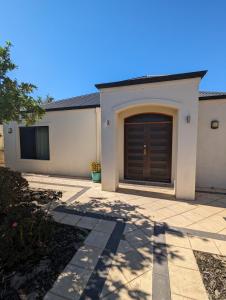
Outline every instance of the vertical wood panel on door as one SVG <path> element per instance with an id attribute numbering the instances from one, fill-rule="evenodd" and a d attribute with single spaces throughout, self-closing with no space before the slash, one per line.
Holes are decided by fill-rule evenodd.
<path id="1" fill-rule="evenodd" d="M 151 114 L 142 114 L 130 117 L 125 120 L 125 158 L 124 171 L 126 179 L 141 180 L 145 180 L 159 182 L 171 182 L 171 168 L 172 146 L 172 117 L 167 115 L 157 114 L 149 113 Z"/>

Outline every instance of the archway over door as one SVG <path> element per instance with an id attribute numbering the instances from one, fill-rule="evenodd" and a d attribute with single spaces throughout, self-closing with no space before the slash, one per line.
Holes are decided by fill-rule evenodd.
<path id="1" fill-rule="evenodd" d="M 125 179 L 142 180 L 146 180 L 156 182 L 171 182 L 172 147 L 172 128 L 173 120 L 172 116 L 155 113 L 145 113 L 132 116 L 125 119 L 124 124 L 124 135 L 125 139 L 124 148 L 124 175 Z"/>

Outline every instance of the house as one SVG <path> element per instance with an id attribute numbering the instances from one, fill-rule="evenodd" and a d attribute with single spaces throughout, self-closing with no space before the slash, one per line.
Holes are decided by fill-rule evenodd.
<path id="1" fill-rule="evenodd" d="M 129 180 L 161 182 L 174 184 L 176 197 L 180 199 L 195 199 L 195 187 L 205 187 L 226 188 L 226 93 L 214 92 L 199 92 L 199 83 L 206 74 L 206 70 L 186 73 L 156 76 L 147 76 L 109 83 L 97 84 L 98 92 L 51 103 L 45 106 L 46 113 L 42 120 L 30 128 L 13 122 L 4 126 L 5 144 L 5 160 L 8 167 L 21 171 L 76 176 L 88 176 L 90 162 L 101 160 L 102 168 L 102 189 L 108 191 L 116 191 L 119 180 L 125 179 Z"/>

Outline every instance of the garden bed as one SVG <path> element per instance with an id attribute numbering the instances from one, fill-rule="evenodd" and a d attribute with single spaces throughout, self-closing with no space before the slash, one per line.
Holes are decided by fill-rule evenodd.
<path id="1" fill-rule="evenodd" d="M 0 265 L 0 299 L 3 300 L 25 300 L 42 299 L 46 293 L 52 286 L 58 276 L 69 262 L 76 252 L 78 248 L 80 248 L 89 232 L 88 230 L 82 229 L 67 225 L 61 224 L 54 222 L 54 235 L 49 244 L 48 245 L 48 254 L 40 257 L 39 248 L 33 253 L 38 257 L 38 261 L 34 256 L 19 265 L 15 269 L 15 265 L 11 270 L 6 266 L 5 268 Z"/>
<path id="2" fill-rule="evenodd" d="M 34 189 L 30 188 L 27 180 L 21 176 L 21 172 L 16 172 L 4 167 L 0 167 L 0 300 L 35 300 L 42 299 L 46 293 L 52 286 L 58 276 L 64 269 L 84 241 L 90 231 L 55 222 L 52 217 L 50 212 L 53 205 L 56 206 L 59 202 L 63 194 L 59 191 Z"/>
<path id="3" fill-rule="evenodd" d="M 209 299 L 214 300 L 225 300 L 226 298 L 226 257 L 218 255 L 207 253 L 197 251 L 193 251 L 200 271 L 202 276 L 203 282 L 209 297 Z"/>

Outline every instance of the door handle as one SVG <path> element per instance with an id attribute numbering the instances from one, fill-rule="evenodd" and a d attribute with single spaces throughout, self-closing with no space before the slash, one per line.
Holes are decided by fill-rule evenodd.
<path id="1" fill-rule="evenodd" d="M 144 145 L 143 154 L 146 155 L 147 153 L 147 147 L 148 146 Z"/>

